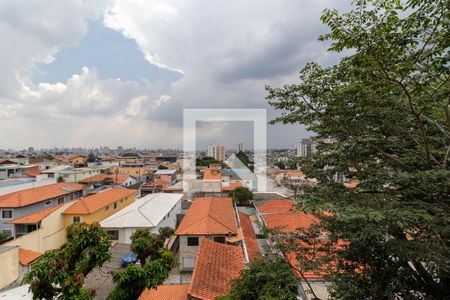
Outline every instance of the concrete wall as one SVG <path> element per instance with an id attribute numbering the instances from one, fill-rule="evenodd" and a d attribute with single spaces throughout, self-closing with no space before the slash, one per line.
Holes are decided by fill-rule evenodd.
<path id="1" fill-rule="evenodd" d="M 197 257 L 200 246 L 203 239 L 203 238 L 207 238 L 211 240 L 215 237 L 227 237 L 224 235 L 210 235 L 206 236 L 186 235 L 180 235 L 179 238 L 179 267 L 180 271 L 192 271 L 193 269 L 194 268 L 185 267 L 184 264 L 184 260 L 187 259 L 194 259 L 194 264 L 195 266 L 195 261 Z M 198 246 L 188 246 L 187 242 L 188 238 L 189 237 L 198 237 L 199 241 Z"/>
<path id="2" fill-rule="evenodd" d="M 6 243 L 4 245 L 12 246 L 15 245 L 25 249 L 36 251 L 42 253 L 48 250 L 59 248 L 62 244 L 66 242 L 66 232 L 64 222 L 64 217 L 61 213 L 74 203 L 72 202 L 64 205 L 45 218 L 41 222 L 41 228 Z"/>
<path id="3" fill-rule="evenodd" d="M 2 269 L 0 279 L 0 289 L 4 288 L 18 279 L 19 275 L 19 247 L 4 247 L 3 244 L 0 248 L 0 264 Z"/>

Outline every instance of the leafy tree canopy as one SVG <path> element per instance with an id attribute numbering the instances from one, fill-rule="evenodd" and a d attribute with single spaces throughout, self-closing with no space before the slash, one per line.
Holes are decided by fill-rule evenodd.
<path id="1" fill-rule="evenodd" d="M 284 300 L 293 300 L 297 299 L 298 292 L 297 287 L 298 285 L 297 280 L 294 276 L 291 269 L 282 258 L 270 255 L 250 263 L 249 268 L 241 271 L 241 276 L 233 281 L 231 289 L 230 295 L 220 298 L 224 300 L 258 299 L 263 300 L 275 299 Z"/>
<path id="2" fill-rule="evenodd" d="M 352 11 L 344 13 L 326 9 L 321 19 L 332 30 L 320 39 L 331 41 L 330 51 L 349 53 L 335 66 L 323 67 L 315 63 L 308 64 L 300 73 L 300 83 L 277 88 L 267 87 L 269 103 L 284 113 L 273 122 L 305 124 L 308 130 L 317 133 L 318 153 L 299 162 L 303 171 L 311 178 L 317 178 L 320 182 L 314 187 L 305 188 L 298 207 L 319 215 L 325 210 L 332 214 L 322 215 L 321 232 L 329 232 L 330 241 L 342 240 L 349 243 L 347 248 L 328 252 L 338 260 L 334 272 L 329 274 L 334 281 L 331 290 L 333 297 L 345 299 L 450 298 L 450 183 L 449 159 L 450 153 L 450 34 L 450 7 L 448 1 L 411 0 L 407 1 L 388 0 L 384 1 L 356 0 Z M 338 173 L 359 182 L 356 188 L 348 189 L 333 180 Z"/>
<path id="3" fill-rule="evenodd" d="M 248 188 L 244 187 L 238 187 L 232 191 L 229 192 L 228 196 L 232 198 L 236 203 L 240 203 L 244 201 L 252 200 L 253 198 L 253 193 Z"/>
<path id="4" fill-rule="evenodd" d="M 214 157 L 204 157 L 200 159 L 196 159 L 196 166 L 204 166 L 208 167 L 212 164 L 218 164 L 222 166 L 224 169 L 226 166 L 227 165 L 222 162 L 213 158 Z"/>
<path id="5" fill-rule="evenodd" d="M 47 252 L 32 265 L 31 271 L 24 276 L 23 283 L 30 283 L 30 290 L 33 294 L 33 299 L 93 299 L 95 295 L 95 291 L 90 289 L 83 288 L 84 279 L 89 272 L 93 269 L 100 266 L 111 258 L 109 251 L 110 242 L 106 233 L 97 223 L 90 225 L 83 223 L 74 223 L 67 228 L 67 242 L 58 249 Z"/>
<path id="6" fill-rule="evenodd" d="M 131 235 L 131 250 L 137 254 L 140 266 L 134 264 L 128 265 L 125 270 L 113 273 L 113 280 L 116 286 L 110 294 L 108 298 L 114 300 L 121 299 L 125 300 L 132 299 L 137 299 L 145 288 L 153 288 L 162 283 L 168 276 L 171 269 L 175 266 L 176 260 L 173 254 L 168 250 L 164 248 L 165 241 L 174 234 L 174 230 L 168 227 L 164 227 L 159 229 L 159 234 L 152 234 L 149 229 L 138 229 Z"/>

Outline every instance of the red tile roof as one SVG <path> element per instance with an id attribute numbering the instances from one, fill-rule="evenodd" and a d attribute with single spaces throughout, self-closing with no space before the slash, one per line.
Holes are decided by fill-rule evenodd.
<path id="1" fill-rule="evenodd" d="M 216 168 L 206 168 L 204 171 L 203 180 L 221 180 L 221 174 L 220 169 Z"/>
<path id="2" fill-rule="evenodd" d="M 248 257 L 250 261 L 252 261 L 259 256 L 259 249 L 255 233 L 253 229 L 252 223 L 250 219 L 250 216 L 242 212 L 239 212 L 240 225 L 244 239 L 245 249 L 246 247 Z"/>
<path id="3" fill-rule="evenodd" d="M 265 222 L 266 227 L 273 229 L 278 229 L 284 232 L 288 233 L 292 233 L 297 232 L 299 228 L 307 228 L 316 223 L 320 222 L 320 219 L 319 219 L 313 215 L 298 211 L 297 212 L 274 214 L 262 215 Z"/>
<path id="4" fill-rule="evenodd" d="M 4 159 L 0 159 L 0 165 L 3 164 L 17 164 L 15 162 L 8 160 Z"/>
<path id="5" fill-rule="evenodd" d="M 344 185 L 346 188 L 353 189 L 357 188 L 358 184 L 358 182 L 354 181 L 350 181 L 352 182 L 345 183 Z"/>
<path id="6" fill-rule="evenodd" d="M 274 199 L 257 206 L 257 208 L 262 214 L 273 213 L 287 213 L 291 211 L 295 205 L 295 202 L 291 200 L 285 199 Z"/>
<path id="7" fill-rule="evenodd" d="M 49 215 L 64 205 L 64 203 L 58 205 L 44 209 L 34 213 L 17 218 L 7 223 L 14 224 L 35 224 L 42 220 Z"/>
<path id="8" fill-rule="evenodd" d="M 24 174 L 31 177 L 35 177 L 41 174 L 42 173 L 39 169 L 38 167 L 30 167 L 32 168 L 28 168 L 24 170 Z"/>
<path id="9" fill-rule="evenodd" d="M 186 300 L 189 286 L 189 284 L 175 284 L 173 285 L 160 285 L 155 288 L 151 289 L 145 288 L 138 299 L 139 300 Z"/>
<path id="10" fill-rule="evenodd" d="M 206 198 L 196 198 L 184 217 L 176 232 L 177 235 L 199 235 L 222 234 L 230 234 L 234 235 L 237 234 L 237 228 L 234 208 L 233 206 L 232 199 L 228 197 L 208 197 Z"/>
<path id="11" fill-rule="evenodd" d="M 34 188 L 18 191 L 4 195 L 0 195 L 0 207 L 21 207 L 30 205 L 69 194 L 82 190 L 83 185 L 74 183 L 58 183 Z"/>
<path id="12" fill-rule="evenodd" d="M 229 186 L 226 186 L 221 189 L 224 191 L 230 191 L 234 190 L 238 187 L 242 187 L 242 184 L 239 182 L 230 182 Z"/>
<path id="13" fill-rule="evenodd" d="M 289 176 L 302 176 L 305 174 L 302 171 L 298 170 L 288 170 L 286 174 Z"/>
<path id="14" fill-rule="evenodd" d="M 212 300 L 219 296 L 223 296 L 228 294 L 230 289 L 232 279 L 239 277 L 241 270 L 245 268 L 243 255 L 241 247 L 221 244 L 212 241 L 204 237 L 201 243 L 188 293 L 192 297 L 207 300 Z"/>
<path id="15" fill-rule="evenodd" d="M 276 199 L 267 202 L 261 205 L 257 206 L 257 208 L 261 213 L 264 220 L 266 226 L 271 229 L 278 229 L 282 231 L 292 233 L 297 232 L 299 228 L 306 228 L 316 223 L 320 222 L 320 219 L 313 215 L 309 214 L 299 211 L 292 211 L 295 205 L 294 201 L 286 199 Z"/>
<path id="16" fill-rule="evenodd" d="M 118 184 L 122 184 L 127 180 L 130 175 L 126 174 L 106 174 L 100 173 L 102 174 L 97 174 L 93 176 L 80 180 L 80 183 L 87 183 L 102 182 L 107 178 L 111 179 L 114 183 Z"/>
<path id="17" fill-rule="evenodd" d="M 41 256 L 44 254 L 35 251 L 19 248 L 19 261 L 21 265 L 25 266 L 33 262 Z"/>
<path id="18" fill-rule="evenodd" d="M 73 205 L 63 212 L 63 214 L 74 215 L 83 215 L 90 214 L 99 210 L 125 197 L 130 196 L 136 194 L 135 190 L 123 188 L 112 188 L 76 201 Z"/>

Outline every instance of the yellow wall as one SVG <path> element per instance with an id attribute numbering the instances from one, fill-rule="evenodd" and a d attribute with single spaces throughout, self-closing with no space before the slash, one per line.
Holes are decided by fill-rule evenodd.
<path id="1" fill-rule="evenodd" d="M 86 162 L 87 158 L 82 156 L 77 156 L 71 159 L 70 160 L 71 163 L 76 164 L 81 164 Z"/>
<path id="2" fill-rule="evenodd" d="M 114 209 L 114 203 L 110 204 L 108 209 L 105 211 L 106 206 L 97 211 L 90 214 L 80 215 L 72 214 L 74 215 L 64 215 L 64 223 L 66 227 L 70 225 L 73 221 L 72 222 L 74 216 L 80 216 L 80 222 L 84 222 L 90 224 L 95 222 L 99 222 L 105 219 L 118 211 L 123 208 L 131 204 L 135 201 L 135 195 L 131 195 L 127 197 L 119 200 L 117 200 L 117 207 L 118 208 Z"/>
<path id="3" fill-rule="evenodd" d="M 0 289 L 4 288 L 18 279 L 19 275 L 19 247 L 12 247 L 8 249 L 1 249 L 0 254 L 0 264 L 2 269 L 0 279 Z"/>
<path id="4" fill-rule="evenodd" d="M 62 244 L 66 242 L 66 234 L 63 212 L 75 202 L 71 202 L 64 205 L 42 220 L 40 229 L 31 232 L 18 238 L 12 240 L 4 244 L 11 246 L 16 245 L 22 247 L 20 248 L 36 251 L 42 253 L 48 250 L 59 248 Z"/>

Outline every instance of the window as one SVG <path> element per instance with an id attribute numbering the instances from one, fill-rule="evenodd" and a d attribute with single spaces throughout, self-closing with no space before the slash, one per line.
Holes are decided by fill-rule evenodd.
<path id="1" fill-rule="evenodd" d="M 115 202 L 114 205 L 114 209 L 118 208 L 117 207 L 117 202 Z"/>
<path id="2" fill-rule="evenodd" d="M 59 197 L 58 200 L 58 204 L 60 204 L 64 203 L 64 197 Z"/>
<path id="3" fill-rule="evenodd" d="M 12 219 L 13 217 L 13 211 L 11 210 L 2 210 L 2 219 Z"/>
<path id="4" fill-rule="evenodd" d="M 80 223 L 80 217 L 79 216 L 75 216 L 75 218 L 74 216 L 72 222 L 75 223 Z"/>
<path id="5" fill-rule="evenodd" d="M 199 244 L 199 238 L 197 237 L 189 237 L 188 236 L 187 241 L 188 246 L 198 246 Z"/>
<path id="6" fill-rule="evenodd" d="M 224 245 L 225 241 L 225 237 L 215 237 L 213 238 L 214 242 L 223 243 Z"/>
<path id="7" fill-rule="evenodd" d="M 107 232 L 107 233 L 109 237 L 110 240 L 118 240 L 119 238 L 119 234 L 118 230 L 110 230 L 108 231 Z"/>
<path id="8" fill-rule="evenodd" d="M 193 268 L 195 265 L 195 257 L 184 257 L 183 260 L 183 267 L 188 268 Z"/>
<path id="9" fill-rule="evenodd" d="M 72 194 L 71 193 L 69 199 L 72 200 L 74 199 L 74 195 Z"/>
<path id="10" fill-rule="evenodd" d="M 13 236 L 12 231 L 13 230 L 2 230 L 2 233 L 6 235 L 7 237 L 8 238 Z"/>
<path id="11" fill-rule="evenodd" d="M 53 203 L 51 202 L 53 201 L 49 200 L 45 202 L 44 205 L 45 206 L 49 206 Z"/>

